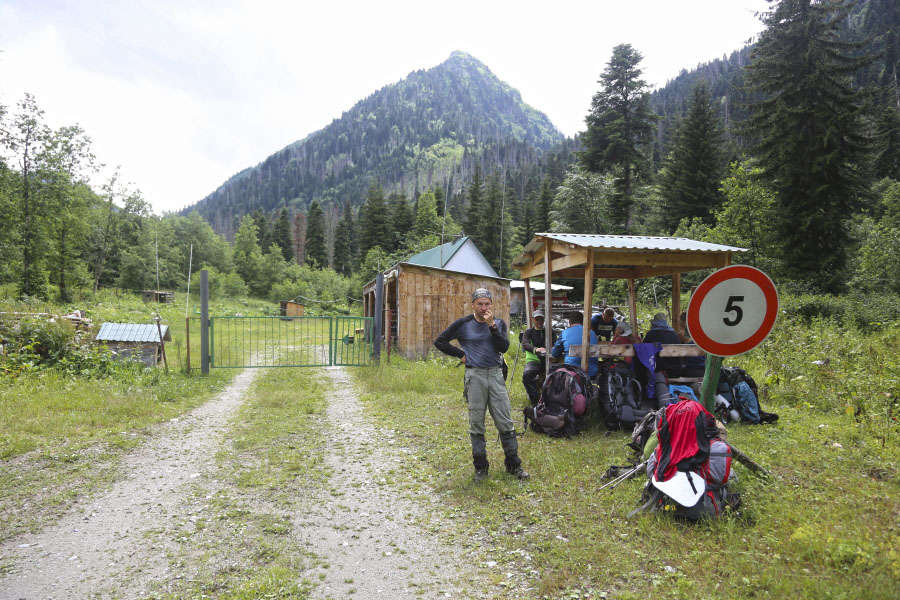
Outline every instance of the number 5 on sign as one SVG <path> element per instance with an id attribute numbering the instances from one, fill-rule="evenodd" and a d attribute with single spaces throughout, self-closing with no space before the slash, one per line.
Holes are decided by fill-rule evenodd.
<path id="1" fill-rule="evenodd" d="M 744 265 L 734 265 L 715 272 L 705 279 L 695 291 L 688 306 L 687 325 L 692 338 L 701 349 L 714 356 L 732 356 L 744 353 L 755 347 L 770 333 L 778 315 L 778 296 L 774 284 L 768 276 L 758 269 Z"/>

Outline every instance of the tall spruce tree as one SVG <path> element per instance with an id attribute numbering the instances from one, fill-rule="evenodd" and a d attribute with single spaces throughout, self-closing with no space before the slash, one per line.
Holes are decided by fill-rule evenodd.
<path id="1" fill-rule="evenodd" d="M 412 209 L 403 193 L 395 193 L 390 195 L 388 203 L 389 207 L 391 227 L 393 233 L 392 247 L 386 250 L 393 252 L 403 247 L 406 239 L 413 226 L 415 219 Z"/>
<path id="2" fill-rule="evenodd" d="M 724 136 L 721 121 L 711 103 L 709 87 L 706 81 L 701 80 L 692 91 L 687 112 L 675 135 L 673 147 L 664 164 L 665 168 L 661 183 L 664 206 L 664 225 L 669 232 L 674 231 L 682 219 L 698 217 L 708 224 L 714 223 L 714 211 L 721 206 L 723 198 L 720 188 L 725 169 L 725 158 L 723 150 Z"/>
<path id="3" fill-rule="evenodd" d="M 318 268 L 324 268 L 328 267 L 328 256 L 325 238 L 325 222 L 324 213 L 318 201 L 314 199 L 311 204 L 308 213 L 306 231 L 306 262 L 311 266 Z"/>
<path id="4" fill-rule="evenodd" d="M 638 66 L 643 56 L 629 44 L 621 44 L 614 47 L 612 56 L 598 82 L 602 87 L 593 97 L 590 111 L 585 120 L 586 130 L 582 137 L 584 150 L 578 155 L 582 165 L 592 172 L 610 172 L 615 175 L 619 196 L 616 209 L 624 215 L 625 231 L 631 231 L 634 187 L 635 179 L 647 171 L 656 118 L 650 108 L 648 84 L 641 78 L 642 71 Z"/>
<path id="5" fill-rule="evenodd" d="M 264 254 L 268 252 L 272 242 L 269 220 L 267 216 L 262 210 L 258 208 L 253 212 L 252 217 L 257 228 L 257 238 L 261 249 Z"/>
<path id="6" fill-rule="evenodd" d="M 479 249 L 483 248 L 484 238 L 484 232 L 485 228 L 482 217 L 484 198 L 484 183 L 482 177 L 480 166 L 476 164 L 472 178 L 467 189 L 468 204 L 465 222 L 465 231 Z"/>
<path id="7" fill-rule="evenodd" d="M 385 201 L 383 188 L 377 183 L 373 183 L 368 190 L 366 202 L 361 209 L 360 214 L 359 238 L 360 256 L 362 260 L 372 248 L 378 246 L 387 253 L 391 247 L 393 234 L 390 218 Z"/>
<path id="8" fill-rule="evenodd" d="M 545 177 L 542 181 L 540 195 L 535 218 L 536 232 L 544 233 L 550 232 L 552 227 L 551 211 L 554 198 L 554 193 L 551 186 L 549 177 Z"/>
<path id="9" fill-rule="evenodd" d="M 755 138 L 755 152 L 767 183 L 776 194 L 779 218 L 776 228 L 786 276 L 809 281 L 824 291 L 839 291 L 842 287 L 849 240 L 848 217 L 859 205 L 860 197 L 867 185 L 866 167 L 872 156 L 872 141 L 868 127 L 861 117 L 861 96 L 851 87 L 851 76 L 872 60 L 862 51 L 861 44 L 840 40 L 840 31 L 850 7 L 841 0 L 782 0 L 761 18 L 766 27 L 752 53 L 746 81 L 761 99 L 751 104 L 752 113 L 747 129 Z"/>
<path id="10" fill-rule="evenodd" d="M 347 276 L 351 275 L 354 269 L 355 258 L 354 251 L 356 234 L 351 205 L 349 201 L 344 204 L 342 216 L 337 225 L 334 238 L 333 253 L 333 267 L 335 271 L 343 275 Z"/>
<path id="11" fill-rule="evenodd" d="M 289 262 L 293 262 L 294 257 L 293 242 L 291 234 L 291 219 L 286 207 L 282 207 L 279 213 L 279 216 L 274 225 L 272 235 L 272 243 L 274 243 L 280 248 L 283 258 Z"/>

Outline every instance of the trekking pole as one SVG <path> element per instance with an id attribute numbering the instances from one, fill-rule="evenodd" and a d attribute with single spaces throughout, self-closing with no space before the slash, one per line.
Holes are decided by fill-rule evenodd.
<path id="1" fill-rule="evenodd" d="M 519 344 L 517 347 L 516 358 L 515 356 L 514 366 L 510 375 L 507 382 L 507 387 L 508 397 L 510 396 L 511 390 L 512 380 L 513 382 L 521 347 L 521 339 L 520 337 Z"/>
<path id="2" fill-rule="evenodd" d="M 729 443 L 734 458 L 762 477 L 767 477 L 770 475 L 769 471 L 751 459 L 745 454 Z"/>
<path id="3" fill-rule="evenodd" d="M 623 481 L 630 478 L 644 469 L 646 465 L 646 460 L 636 466 L 632 469 L 618 476 L 609 482 L 600 487 L 598 490 L 599 491 L 611 485 L 611 489 Z"/>

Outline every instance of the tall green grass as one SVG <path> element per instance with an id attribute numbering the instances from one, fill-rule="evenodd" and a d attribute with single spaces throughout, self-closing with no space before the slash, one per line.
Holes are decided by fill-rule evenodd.
<path id="1" fill-rule="evenodd" d="M 394 357 L 380 367 L 356 371 L 368 411 L 384 426 L 395 430 L 417 457 L 407 467 L 415 472 L 417 484 L 439 491 L 446 500 L 444 507 L 459 525 L 459 544 L 491 543 L 505 570 L 525 579 L 509 596 L 529 587 L 527 597 L 546 598 L 707 598 L 896 598 L 900 589 L 900 477 L 900 438 L 897 419 L 897 328 L 870 335 L 823 319 L 809 323 L 783 317 L 766 343 L 744 356 L 725 360 L 726 365 L 742 365 L 760 382 L 763 409 L 781 414 L 777 425 L 730 425 L 729 441 L 772 471 L 769 479 L 763 481 L 738 464 L 735 488 L 743 497 L 741 513 L 710 522 L 683 524 L 662 515 L 644 514 L 627 521 L 625 515 L 638 506 L 643 477 L 600 492 L 608 466 L 625 463 L 627 432 L 608 432 L 597 425 L 575 439 L 558 440 L 528 432 L 519 437 L 520 453 L 533 478 L 524 485 L 502 474 L 502 451 L 495 435 L 488 442 L 491 477 L 480 485 L 473 482 L 461 370 L 445 357 L 413 362 Z M 513 414 L 519 416 L 526 401 L 521 382 L 521 358 L 512 386 Z M 512 367 L 516 350 L 515 334 L 506 360 Z"/>

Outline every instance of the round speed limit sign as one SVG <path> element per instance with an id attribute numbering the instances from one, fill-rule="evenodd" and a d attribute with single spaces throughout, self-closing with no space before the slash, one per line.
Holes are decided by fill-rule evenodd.
<path id="1" fill-rule="evenodd" d="M 706 278 L 698 287 L 691 298 L 687 312 L 687 324 L 690 334 L 698 346 L 707 353 L 718 356 L 733 356 L 749 351 L 760 343 L 770 332 L 775 323 L 778 312 L 778 296 L 773 281 L 761 270 L 745 265 L 735 265 L 718 270 Z"/>

